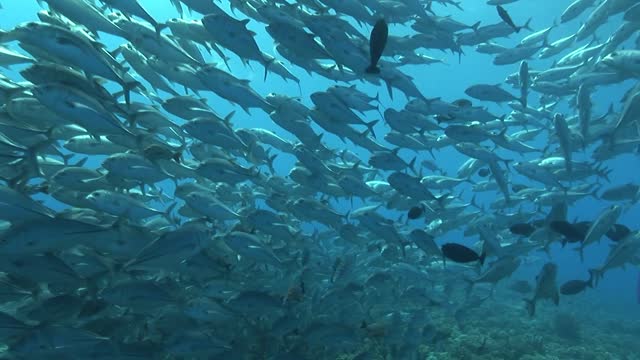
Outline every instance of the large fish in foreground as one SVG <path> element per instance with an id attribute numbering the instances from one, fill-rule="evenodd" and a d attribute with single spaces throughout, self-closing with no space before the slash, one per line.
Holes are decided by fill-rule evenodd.
<path id="1" fill-rule="evenodd" d="M 387 42 L 388 34 L 388 27 L 386 21 L 383 19 L 381 19 L 376 22 L 371 32 L 369 44 L 370 46 L 370 65 L 365 69 L 366 73 L 372 74 L 376 74 L 380 73 L 380 69 L 377 64 L 383 52 Z"/>
<path id="2" fill-rule="evenodd" d="M 559 303 L 559 295 L 556 283 L 557 265 L 553 263 L 546 263 L 536 278 L 536 286 L 533 298 L 531 299 L 525 299 L 527 310 L 530 316 L 534 316 L 535 312 L 535 306 L 537 301 L 543 299 L 551 299 L 557 306 Z"/>

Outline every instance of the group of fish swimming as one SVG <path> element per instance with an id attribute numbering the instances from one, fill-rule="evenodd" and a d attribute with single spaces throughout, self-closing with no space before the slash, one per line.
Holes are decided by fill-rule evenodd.
<path id="1" fill-rule="evenodd" d="M 621 215 L 640 199 L 639 184 L 611 184 L 605 164 L 616 156 L 636 153 L 639 147 L 640 85 L 634 85 L 607 113 L 594 113 L 590 96 L 598 89 L 638 78 L 640 71 L 640 45 L 631 38 L 640 28 L 640 4 L 635 0 L 576 0 L 560 15 L 560 23 L 538 31 L 508 13 L 515 0 L 491 0 L 481 6 L 495 7 L 495 24 L 462 24 L 450 16 L 463 8 L 454 0 L 231 0 L 170 0 L 177 17 L 160 23 L 136 0 L 41 0 L 37 19 L 0 31 L 0 65 L 19 70 L 0 77 L 0 219 L 0 302 L 1 357 L 13 359 L 329 359 L 348 353 L 355 359 L 417 359 L 420 345 L 439 342 L 429 314 L 440 311 L 463 327 L 465 315 L 488 300 L 497 284 L 512 281 L 508 289 L 518 301 L 524 296 L 523 314 L 534 316 L 537 302 L 575 295 L 595 286 L 608 270 L 640 263 L 640 233 L 619 223 Z M 491 54 L 495 65 L 521 64 L 503 85 L 478 84 L 467 88 L 464 99 L 427 99 L 402 67 L 423 67 L 441 61 L 425 54 L 428 50 L 449 51 L 464 60 L 465 51 Z M 533 281 L 508 279 L 532 255 L 557 243 L 580 252 L 600 241 L 613 244 L 602 266 L 585 270 L 585 279 L 557 284 L 558 265 L 550 256 Z M 228 60 L 237 58 L 256 71 L 264 70 L 264 82 L 275 74 L 298 86 L 300 94 L 258 94 L 249 81 L 235 76 Z M 220 115 L 200 94 L 225 99 L 246 112 L 264 112 L 288 137 L 260 127 L 238 128 L 232 124 L 243 112 Z M 386 87 L 390 97 L 399 91 L 406 99 L 404 109 L 381 109 L 380 98 L 357 89 L 358 84 Z M 572 203 L 592 197 L 604 204 L 596 219 L 567 219 Z M 468 158 L 453 177 L 444 175 L 434 150 L 453 149 Z M 324 91 L 304 94 L 303 73 L 336 82 Z M 249 26 L 262 26 L 276 45 L 272 54 L 259 45 Z M 496 193 L 490 205 L 464 200 L 461 189 L 466 186 L 475 194 Z M 578 32 L 553 41 L 553 28 L 582 22 Z M 597 29 L 621 17 L 621 25 L 603 41 L 595 36 Z M 294 157 L 296 162 L 287 175 L 274 170 L 279 157 Z M 331 148 L 322 140 L 326 133 L 344 141 L 344 148 Z M 493 103 L 507 104 L 510 112 L 496 115 L 486 108 Z M 529 66 L 538 58 L 555 58 L 551 68 Z M 523 37 L 516 47 L 503 47 L 495 40 Z M 456 242 L 440 240 L 455 230 L 465 237 Z M 122 45 L 110 49 L 100 38 L 115 37 Z M 103 159 L 96 169 L 87 165 L 89 157 Z M 396 27 L 403 27 L 410 35 L 394 36 Z M 574 156 L 587 153 L 587 161 L 575 161 Z M 65 205 L 56 211 L 49 205 L 53 201 Z M 545 136 L 544 148 L 531 145 Z M 2 16 L 12 16 L 6 2 Z M 428 153 L 435 160 L 415 160 Z"/>

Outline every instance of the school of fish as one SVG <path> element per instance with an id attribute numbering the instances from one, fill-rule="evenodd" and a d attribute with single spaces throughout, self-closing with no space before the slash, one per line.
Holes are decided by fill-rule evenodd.
<path id="1" fill-rule="evenodd" d="M 157 21 L 139 0 L 37 0 L 42 8 L 30 21 L 0 32 L 0 65 L 16 72 L 0 72 L 0 339 L 3 359 L 335 359 L 339 354 L 354 353 L 353 359 L 375 359 L 381 352 L 393 359 L 417 359 L 420 345 L 431 341 L 429 311 L 444 311 L 453 321 L 464 322 L 463 313 L 489 300 L 472 301 L 471 293 L 503 283 L 534 253 L 545 259 L 536 278 L 511 284 L 525 317 L 597 286 L 609 270 L 640 263 L 640 232 L 618 221 L 640 198 L 640 182 L 621 184 L 609 178 L 608 161 L 640 150 L 640 23 L 640 4 L 635 0 L 575 0 L 553 26 L 539 30 L 508 13 L 516 0 L 491 0 L 482 6 L 495 9 L 495 23 L 463 24 L 453 17 L 464 5 L 453 0 L 229 0 L 157 0 L 175 8 L 175 19 Z M 495 66 L 519 64 L 519 71 L 496 83 L 470 85 L 458 99 L 426 98 L 413 78 L 402 71 L 405 66 L 423 67 L 428 82 L 429 65 L 443 61 L 425 54 L 432 50 L 450 52 L 462 61 L 470 51 L 491 55 Z M 544 253 L 556 242 L 580 257 L 601 241 L 613 243 L 602 266 L 584 270 L 585 278 L 557 284 L 558 263 Z M 632 81 L 633 85 L 606 113 L 595 113 L 591 97 L 596 90 Z M 605 203 L 594 219 L 567 219 L 570 206 L 588 197 Z M 250 85 L 255 81 L 269 82 L 276 75 L 293 84 L 291 93 L 259 93 Z M 447 148 L 467 158 L 453 177 L 445 175 L 439 150 Z M 261 126 L 239 128 L 234 121 L 265 113 L 284 136 Z M 299 73 L 336 82 L 324 91 L 305 93 Z M 378 95 L 357 89 L 378 87 L 393 99 L 405 98 L 404 109 L 387 108 Z M 553 28 L 581 22 L 580 30 L 565 38 L 553 38 Z M 605 39 L 594 35 L 613 17 L 622 18 L 621 25 Z M 250 27 L 259 25 L 274 42 L 273 51 L 260 44 Z M 222 115 L 205 95 L 234 104 L 237 111 Z M 234 68 L 242 64 L 260 75 L 251 81 L 234 76 Z M 522 39 L 517 47 L 506 47 L 495 42 L 506 37 Z M 285 157 L 296 161 L 284 174 L 277 163 Z M 491 203 L 476 202 L 476 194 L 495 193 Z M 325 145 L 330 135 L 344 142 L 342 149 Z M 553 67 L 539 69 L 536 59 L 555 59 Z M 488 111 L 488 104 L 504 104 L 502 114 Z M 462 237 L 456 242 L 441 239 L 456 230 Z M 9 17 L 12 4 L 5 0 L 0 15 Z M 107 37 L 119 41 L 115 49 L 100 40 Z M 399 28 L 411 35 L 396 35 Z"/>

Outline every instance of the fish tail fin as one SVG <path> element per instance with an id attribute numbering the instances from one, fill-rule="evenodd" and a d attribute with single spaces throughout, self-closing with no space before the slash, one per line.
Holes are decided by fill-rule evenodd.
<path id="1" fill-rule="evenodd" d="M 428 1 L 427 5 L 425 6 L 425 10 L 435 16 L 437 14 L 432 10 L 433 1 Z"/>
<path id="2" fill-rule="evenodd" d="M 131 91 L 136 88 L 142 86 L 141 82 L 135 81 L 131 81 L 127 82 L 123 82 L 122 84 L 123 90 L 123 94 L 125 99 L 125 103 L 128 107 L 131 103 Z"/>
<path id="3" fill-rule="evenodd" d="M 366 127 L 370 130 L 370 132 L 375 140 L 376 136 L 373 127 L 380 121 L 378 120 L 373 120 L 373 121 L 366 123 L 365 122 Z"/>
<path id="4" fill-rule="evenodd" d="M 267 58 L 263 59 L 264 63 L 263 62 L 264 70 L 264 77 L 263 81 L 266 81 L 268 73 L 269 67 L 270 67 L 272 63 L 274 63 L 276 59 L 274 58 Z"/>
<path id="5" fill-rule="evenodd" d="M 471 24 L 471 29 L 475 32 L 477 32 L 479 27 L 481 23 L 481 21 L 479 21 L 477 22 L 472 25 Z"/>
<path id="6" fill-rule="evenodd" d="M 379 74 L 381 69 L 374 65 L 369 65 L 365 70 L 366 73 L 369 74 Z"/>
<path id="7" fill-rule="evenodd" d="M 535 300 L 524 299 L 526 306 L 527 311 L 530 317 L 533 317 L 535 314 Z"/>
<path id="8" fill-rule="evenodd" d="M 267 160 L 267 164 L 269 168 L 273 175 L 274 173 L 275 175 L 274 162 L 274 161 L 278 155 L 277 153 L 271 156 L 268 156 Z"/>
<path id="9" fill-rule="evenodd" d="M 525 24 L 520 27 L 520 29 L 525 29 L 530 31 L 534 31 L 533 30 L 530 26 L 530 23 L 532 19 L 533 18 L 529 18 L 525 23 Z"/>

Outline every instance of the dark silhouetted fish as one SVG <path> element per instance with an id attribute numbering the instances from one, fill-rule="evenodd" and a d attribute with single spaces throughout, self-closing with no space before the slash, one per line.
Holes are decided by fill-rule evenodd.
<path id="1" fill-rule="evenodd" d="M 388 34 L 388 27 L 386 21 L 383 19 L 379 19 L 376 23 L 371 31 L 369 44 L 370 46 L 370 64 L 365 71 L 370 74 L 376 74 L 380 73 L 380 69 L 378 68 L 377 64 L 383 52 L 387 42 Z"/>
<path id="2" fill-rule="evenodd" d="M 455 262 L 463 263 L 467 263 L 477 261 L 481 264 L 484 264 L 485 256 L 483 252 L 480 256 L 474 251 L 466 246 L 455 243 L 447 243 L 442 245 L 441 249 L 444 257 L 449 259 Z"/>
<path id="3" fill-rule="evenodd" d="M 422 216 L 424 212 L 424 207 L 422 206 L 414 206 L 409 210 L 407 214 L 408 218 L 413 220 L 418 218 Z"/>
<path id="4" fill-rule="evenodd" d="M 504 22 L 514 29 L 514 30 L 517 34 L 523 27 L 524 26 L 516 26 L 515 24 L 508 13 L 502 6 L 498 5 L 496 8 L 498 12 L 499 15 Z"/>
<path id="5" fill-rule="evenodd" d="M 532 225 L 527 223 L 518 223 L 513 225 L 509 228 L 511 232 L 511 233 L 524 236 L 530 236 L 536 229 L 537 228 Z"/>
<path id="6" fill-rule="evenodd" d="M 490 170 L 486 168 L 483 168 L 478 171 L 478 175 L 482 177 L 486 177 L 490 174 Z"/>
<path id="7" fill-rule="evenodd" d="M 615 224 L 606 234 L 607 237 L 611 240 L 617 242 L 623 239 L 628 236 L 631 232 L 629 228 L 624 225 L 620 224 Z"/>
<path id="8" fill-rule="evenodd" d="M 550 226 L 551 230 L 564 236 L 563 245 L 568 242 L 570 243 L 579 242 L 583 241 L 587 230 L 583 226 L 576 224 L 572 224 L 566 221 L 551 221 Z"/>
<path id="9" fill-rule="evenodd" d="M 593 288 L 593 275 L 591 274 L 589 280 L 571 280 L 564 283 L 560 288 L 560 293 L 564 295 L 575 295 L 582 292 L 586 290 L 586 287 Z"/>

